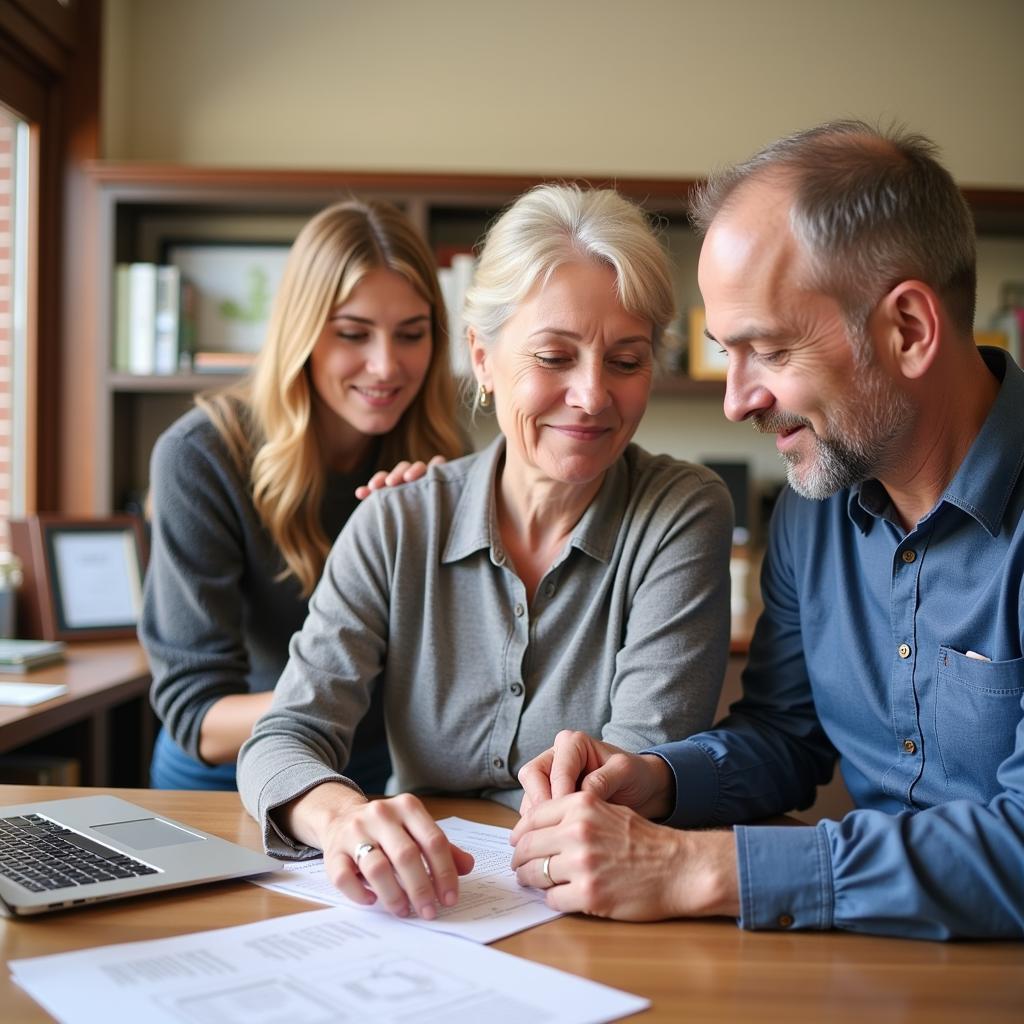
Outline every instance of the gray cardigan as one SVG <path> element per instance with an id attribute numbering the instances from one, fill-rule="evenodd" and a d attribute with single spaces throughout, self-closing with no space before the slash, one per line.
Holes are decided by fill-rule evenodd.
<path id="1" fill-rule="evenodd" d="M 276 579 L 284 567 L 283 558 L 261 523 L 252 502 L 249 482 L 232 460 L 220 435 L 203 410 L 193 409 L 174 424 L 157 440 L 151 459 L 152 545 L 138 635 L 148 655 L 153 677 L 151 703 L 173 739 L 188 754 L 198 760 L 199 728 L 210 705 L 225 695 L 272 690 L 286 665 L 289 640 L 306 618 L 307 604 L 294 577 Z M 353 488 L 368 478 L 370 466 L 352 475 L 328 475 L 320 521 L 329 538 L 336 537 L 358 503 Z M 384 742 L 382 715 L 371 716 L 360 731 L 360 743 L 365 746 Z"/>
<path id="2" fill-rule="evenodd" d="M 502 437 L 482 452 L 433 469 L 419 482 L 377 493 L 353 514 L 330 555 L 270 709 L 260 720 L 239 755 L 239 790 L 246 807 L 262 824 L 268 850 L 287 857 L 309 853 L 279 832 L 268 813 L 320 783 L 343 778 L 353 731 L 376 688 L 382 689 L 393 771 L 389 792 L 480 794 L 518 807 L 517 770 L 551 744 L 559 728 L 580 729 L 634 751 L 709 727 L 724 674 L 729 632 L 729 571 L 732 517 L 728 490 L 711 471 L 631 446 L 612 467 L 563 551 L 541 582 L 531 608 L 522 582 L 506 563 L 496 523 L 493 481 L 505 448 Z"/>

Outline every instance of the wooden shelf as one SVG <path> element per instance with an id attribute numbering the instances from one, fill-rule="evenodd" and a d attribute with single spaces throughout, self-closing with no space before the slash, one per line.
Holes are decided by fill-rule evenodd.
<path id="1" fill-rule="evenodd" d="M 699 380 L 683 375 L 664 375 L 655 376 L 651 390 L 652 397 L 695 398 L 706 398 L 720 401 L 724 398 L 725 390 L 724 381 L 712 380 Z"/>
<path id="2" fill-rule="evenodd" d="M 401 206 L 432 244 L 467 246 L 476 242 L 486 222 L 522 192 L 544 181 L 568 181 L 593 186 L 613 186 L 677 229 L 685 224 L 692 179 L 646 178 L 553 174 L 518 175 L 368 172 L 364 171 L 205 167 L 174 164 L 96 161 L 88 166 L 89 188 L 82 218 L 96 227 L 84 258 L 88 267 L 81 295 L 81 332 L 76 342 L 95 355 L 86 378 L 66 396 L 65 415 L 96 438 L 89 454 L 77 466 L 67 494 L 66 507 L 83 513 L 104 515 L 121 506 L 126 496 L 145 492 L 149 450 L 156 437 L 192 394 L 237 380 L 239 373 L 187 373 L 164 376 L 140 376 L 111 372 L 109 366 L 114 324 L 112 277 L 117 262 L 158 261 L 161 241 L 177 230 L 219 237 L 246 237 L 247 220 L 283 239 L 313 212 L 347 194 L 387 199 Z M 964 188 L 981 234 L 1024 236 L 1024 190 Z M 702 381 L 665 373 L 653 380 L 652 398 L 663 401 L 698 401 L 709 409 L 724 398 L 724 382 Z"/>
<path id="3" fill-rule="evenodd" d="M 168 375 L 142 375 L 123 373 L 111 373 L 107 379 L 108 389 L 114 393 L 150 393 L 187 394 L 223 386 L 241 377 L 242 373 L 228 372 L 209 372 L 207 373 L 183 373 Z"/>
<path id="4" fill-rule="evenodd" d="M 136 375 L 124 373 L 111 373 L 107 378 L 108 389 L 113 393 L 136 394 L 149 393 L 188 394 L 222 386 L 242 377 L 241 373 L 212 373 L 184 373 L 169 375 Z M 724 382 L 699 380 L 679 375 L 663 375 L 655 378 L 651 393 L 653 397 L 722 399 L 724 395 Z"/>

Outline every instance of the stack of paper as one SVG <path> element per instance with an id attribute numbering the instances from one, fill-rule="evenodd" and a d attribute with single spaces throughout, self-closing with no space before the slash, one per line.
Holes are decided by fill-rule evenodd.
<path id="1" fill-rule="evenodd" d="M 47 641 L 0 639 L 0 672 L 24 672 L 41 665 L 62 661 L 64 656 L 65 644 L 59 641 Z"/>

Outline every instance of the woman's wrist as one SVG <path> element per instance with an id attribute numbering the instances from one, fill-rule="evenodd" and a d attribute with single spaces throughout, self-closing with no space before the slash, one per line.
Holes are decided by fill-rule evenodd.
<path id="1" fill-rule="evenodd" d="M 368 802 L 364 796 L 355 789 L 338 782 L 324 782 L 308 791 L 301 796 L 277 809 L 275 815 L 283 830 L 294 839 L 308 846 L 323 850 L 331 827 L 354 810 Z"/>

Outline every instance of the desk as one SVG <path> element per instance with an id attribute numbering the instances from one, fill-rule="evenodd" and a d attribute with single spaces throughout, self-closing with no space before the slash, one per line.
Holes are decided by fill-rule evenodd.
<path id="1" fill-rule="evenodd" d="M 64 662 L 15 675 L 0 675 L 0 679 L 39 683 L 59 683 L 67 685 L 69 692 L 58 698 L 28 708 L 0 705 L 0 753 L 6 753 L 72 725 L 81 724 L 85 727 L 85 744 L 77 753 L 82 757 L 84 779 L 96 785 L 110 784 L 110 741 L 109 712 L 140 697 L 141 713 L 132 721 L 137 733 L 130 738 L 140 747 L 136 779 L 147 780 L 149 756 L 153 739 L 152 717 L 148 712 L 149 668 L 144 652 L 135 639 L 113 642 L 81 642 L 69 644 Z"/>
<path id="2" fill-rule="evenodd" d="M 888 1022 L 1019 1022 L 1024 1001 L 1024 943 L 931 943 L 828 933 L 747 933 L 725 920 L 687 921 L 637 925 L 570 916 L 497 942 L 495 948 L 648 997 L 654 1005 L 641 1022 L 771 1021 Z M 227 882 L 17 921 L 0 921 L 4 961 L 88 947 L 150 939 L 241 924 L 318 907 L 244 882 Z M 115 794 L 247 846 L 259 848 L 259 830 L 232 793 L 116 790 Z M 427 804 L 438 818 L 452 814 L 509 827 L 517 816 L 503 807 L 482 801 L 432 799 Z M 7 1023 L 49 1021 L 48 1016 L 3 973 L 0 983 L 0 1014 Z M 0 803 L 8 804 L 91 792 L 58 788 L 0 786 Z"/>

